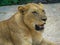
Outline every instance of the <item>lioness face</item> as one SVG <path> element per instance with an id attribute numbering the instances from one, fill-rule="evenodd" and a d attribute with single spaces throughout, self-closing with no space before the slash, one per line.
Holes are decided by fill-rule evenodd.
<path id="1" fill-rule="evenodd" d="M 46 22 L 47 16 L 46 18 L 45 12 L 43 8 L 44 7 L 40 7 L 42 6 L 38 4 L 29 4 L 24 8 L 27 8 L 25 12 L 24 13 L 24 17 L 23 18 L 25 19 L 23 19 L 26 26 L 33 30 L 38 30 L 36 31 L 43 30 L 44 29 L 44 25 Z M 24 9 L 23 8 L 23 10 L 24 10 Z"/>

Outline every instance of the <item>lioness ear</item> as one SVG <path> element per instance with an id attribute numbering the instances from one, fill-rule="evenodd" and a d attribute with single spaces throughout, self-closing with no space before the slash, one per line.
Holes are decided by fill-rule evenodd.
<path id="1" fill-rule="evenodd" d="M 19 6 L 18 8 L 18 12 L 19 10 L 22 14 L 25 13 L 28 9 L 28 7 L 26 6 Z"/>
<path id="2" fill-rule="evenodd" d="M 44 7 L 42 3 L 39 3 L 40 8 L 43 9 Z"/>

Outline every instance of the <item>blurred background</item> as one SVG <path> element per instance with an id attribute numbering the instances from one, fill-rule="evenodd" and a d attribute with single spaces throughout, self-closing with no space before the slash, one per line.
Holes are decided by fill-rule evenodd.
<path id="1" fill-rule="evenodd" d="M 60 45 L 60 0 L 0 0 L 0 21 L 6 20 L 9 19 L 12 15 L 18 11 L 17 8 L 18 6 L 29 3 L 33 2 L 36 3 L 41 3 L 39 2 L 43 3 L 46 14 L 47 18 L 47 23 L 46 21 L 45 29 L 43 35 L 43 37 L 51 41 L 57 43 L 55 44 Z"/>
<path id="2" fill-rule="evenodd" d="M 20 4 L 18 5 L 23 4 L 24 4 L 32 2 L 38 3 L 41 2 L 46 4 L 47 3 L 59 3 L 60 1 L 60 0 L 0 0 L 0 6 L 5 5 L 15 5 Z"/>

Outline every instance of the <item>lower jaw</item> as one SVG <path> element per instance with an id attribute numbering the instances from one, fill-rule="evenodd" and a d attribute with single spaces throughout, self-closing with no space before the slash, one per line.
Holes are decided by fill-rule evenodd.
<path id="1" fill-rule="evenodd" d="M 34 29 L 37 31 L 43 31 L 45 29 Z"/>
<path id="2" fill-rule="evenodd" d="M 45 29 L 41 30 L 36 30 L 39 31 L 43 31 Z"/>

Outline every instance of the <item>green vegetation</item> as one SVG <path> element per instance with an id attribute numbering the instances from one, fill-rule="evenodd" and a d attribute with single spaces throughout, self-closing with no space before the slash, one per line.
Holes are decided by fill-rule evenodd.
<path id="1" fill-rule="evenodd" d="M 7 5 L 12 5 L 23 4 L 28 3 L 34 1 L 32 0 L 0 0 L 0 6 Z"/>
<path id="2" fill-rule="evenodd" d="M 4 0 L 0 0 L 0 6 L 9 5 L 15 5 L 20 4 L 18 5 L 22 4 L 25 4 L 31 2 L 39 2 L 39 0 Z M 49 3 L 60 2 L 60 0 L 45 0 L 45 3 Z M 40 0 L 43 4 L 44 2 L 44 0 Z"/>

